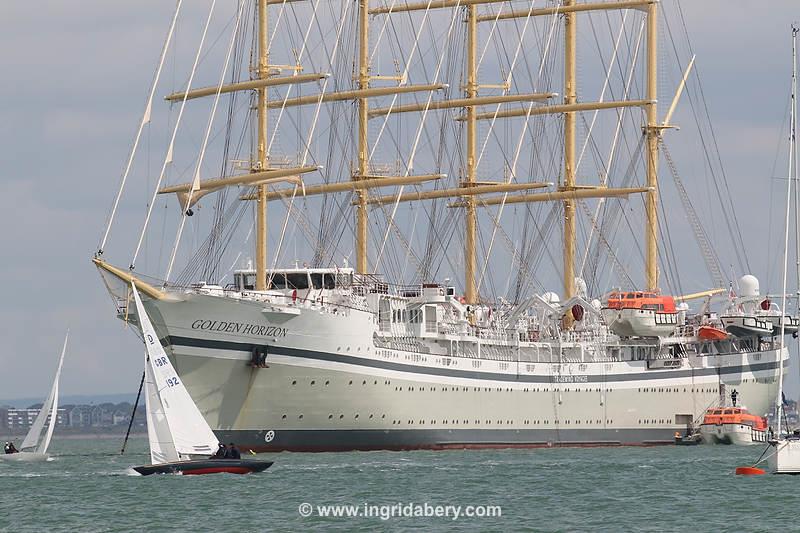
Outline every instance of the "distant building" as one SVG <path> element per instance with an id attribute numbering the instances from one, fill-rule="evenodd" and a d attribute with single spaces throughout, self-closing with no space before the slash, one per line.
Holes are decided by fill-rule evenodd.
<path id="1" fill-rule="evenodd" d="M 41 410 L 41 407 L 31 407 L 29 408 L 7 408 L 5 415 L 5 428 L 12 430 L 25 430 L 29 429 Z M 69 417 L 67 411 L 60 407 L 57 412 L 56 426 L 64 426 L 68 424 Z M 49 415 L 46 423 L 49 423 L 50 418 Z"/>

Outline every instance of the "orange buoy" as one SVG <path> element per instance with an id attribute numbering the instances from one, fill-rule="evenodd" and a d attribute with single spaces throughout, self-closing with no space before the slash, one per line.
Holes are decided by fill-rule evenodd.
<path id="1" fill-rule="evenodd" d="M 741 467 L 737 467 L 735 471 L 735 475 L 760 475 L 767 474 L 765 470 L 759 468 L 747 466 L 743 466 Z"/>

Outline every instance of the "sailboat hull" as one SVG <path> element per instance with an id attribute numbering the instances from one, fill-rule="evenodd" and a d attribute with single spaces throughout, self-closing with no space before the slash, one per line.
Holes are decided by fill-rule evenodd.
<path id="1" fill-rule="evenodd" d="M 6 454 L 0 455 L 0 461 L 15 462 L 43 462 L 49 460 L 50 456 L 46 453 L 22 452 L 11 454 Z"/>
<path id="2" fill-rule="evenodd" d="M 203 459 L 196 460 L 172 462 L 153 465 L 146 465 L 133 467 L 134 471 L 144 476 L 155 474 L 168 474 L 199 475 L 220 473 L 241 474 L 246 474 L 262 472 L 271 466 L 274 462 L 248 459 Z"/>

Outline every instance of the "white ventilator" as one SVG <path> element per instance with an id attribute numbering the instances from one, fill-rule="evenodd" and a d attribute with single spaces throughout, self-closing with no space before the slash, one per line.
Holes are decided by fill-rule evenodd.
<path id="1" fill-rule="evenodd" d="M 136 312 L 146 349 L 145 364 L 145 380 L 147 423 L 152 463 L 157 464 L 190 458 L 196 455 L 211 455 L 217 450 L 218 440 L 200 412 L 179 377 L 162 346 L 145 310 L 136 287 L 132 283 L 132 291 L 136 306 Z"/>

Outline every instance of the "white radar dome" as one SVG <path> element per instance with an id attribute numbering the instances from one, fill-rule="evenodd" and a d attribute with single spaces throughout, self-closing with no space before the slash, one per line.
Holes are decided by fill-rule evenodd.
<path id="1" fill-rule="evenodd" d="M 592 306 L 595 310 L 600 311 L 602 307 L 602 302 L 598 299 L 594 299 L 590 302 Z"/>
<path id="2" fill-rule="evenodd" d="M 741 277 L 738 282 L 740 296 L 745 297 L 758 296 L 760 293 L 759 282 L 757 278 L 752 275 L 748 274 Z"/>

